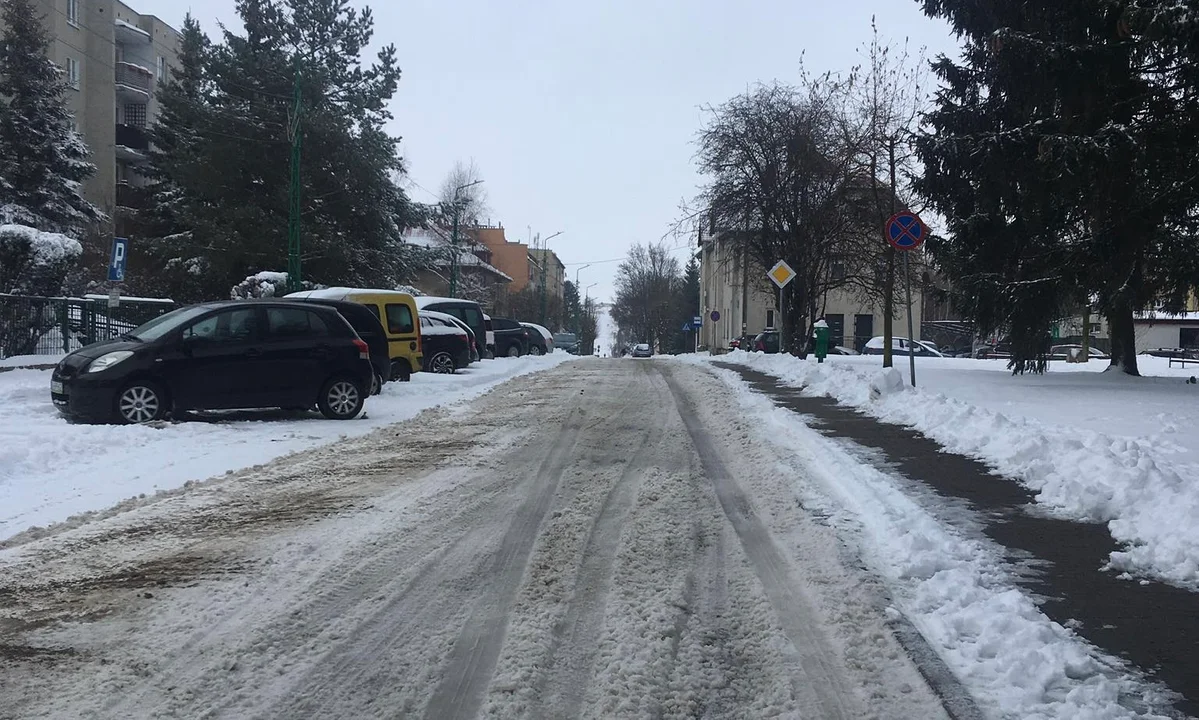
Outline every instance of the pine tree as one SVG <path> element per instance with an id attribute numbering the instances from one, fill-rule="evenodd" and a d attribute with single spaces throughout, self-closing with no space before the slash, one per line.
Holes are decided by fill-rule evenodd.
<path id="1" fill-rule="evenodd" d="M 1133 314 L 1187 284 L 1186 268 L 1171 259 L 1199 252 L 1189 220 L 1199 199 L 1193 179 L 1199 170 L 1193 150 L 1199 131 L 1199 101 L 1180 55 L 1169 53 L 1158 39 L 1128 31 L 1128 2 L 1013 3 L 1000 0 L 923 0 L 927 15 L 948 19 L 965 43 L 960 63 L 943 56 L 934 65 L 943 86 L 929 120 L 932 131 L 917 143 L 926 172 L 919 187 L 948 222 L 948 240 L 929 245 L 964 295 L 963 301 L 984 329 L 1006 328 L 1013 341 L 1013 370 L 1043 371 L 1051 323 L 1093 299 L 1109 320 L 1113 343 L 1113 366 L 1137 375 Z"/>
<path id="2" fill-rule="evenodd" d="M 82 197 L 80 184 L 93 174 L 96 168 L 88 162 L 88 151 L 79 134 L 72 129 L 72 118 L 64 100 L 69 86 L 62 70 L 46 57 L 51 38 L 30 0 L 1 0 L 0 5 L 0 23 L 4 28 L 0 51 L 0 222 L 26 225 L 45 231 L 64 233 L 76 238 L 81 237 L 89 225 L 102 218 L 101 212 Z"/>

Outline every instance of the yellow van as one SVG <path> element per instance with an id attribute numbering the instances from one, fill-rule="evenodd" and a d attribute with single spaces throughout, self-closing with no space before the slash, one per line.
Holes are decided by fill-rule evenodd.
<path id="1" fill-rule="evenodd" d="M 423 361 L 418 310 L 415 299 L 409 294 L 400 291 L 336 287 L 319 290 L 305 291 L 290 294 L 286 297 L 350 301 L 363 305 L 372 310 L 379 319 L 387 337 L 391 362 L 391 380 L 409 381 L 412 373 L 419 372 L 423 365 Z"/>

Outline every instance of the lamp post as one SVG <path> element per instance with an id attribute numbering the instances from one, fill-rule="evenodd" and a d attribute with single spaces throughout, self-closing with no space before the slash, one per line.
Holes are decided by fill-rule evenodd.
<path id="1" fill-rule="evenodd" d="M 578 307 L 575 319 L 575 329 L 578 330 L 581 322 L 581 306 L 582 298 L 579 292 L 579 282 L 581 270 L 591 267 L 590 263 L 576 269 L 576 281 L 574 285 L 576 292 Z"/>
<path id="2" fill-rule="evenodd" d="M 451 243 L 451 272 L 449 288 L 449 297 L 455 297 L 457 293 L 458 275 L 458 242 L 459 208 L 458 196 L 460 191 L 481 183 L 481 179 L 454 188 L 452 199 L 453 211 Z"/>
<path id="3" fill-rule="evenodd" d="M 547 282 L 548 260 L 548 241 L 562 234 L 562 231 L 559 231 L 541 241 L 540 274 L 540 325 L 546 326 L 547 304 Z"/>
<path id="4" fill-rule="evenodd" d="M 582 311 L 585 315 L 588 311 L 589 301 L 589 293 L 590 289 L 599 283 L 591 283 L 585 290 L 585 299 L 582 304 Z M 595 342 L 597 338 L 593 337 L 588 337 L 588 347 L 594 351 Z"/>

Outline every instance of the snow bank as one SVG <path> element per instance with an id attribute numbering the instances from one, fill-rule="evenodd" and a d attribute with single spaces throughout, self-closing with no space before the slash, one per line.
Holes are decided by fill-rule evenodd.
<path id="1" fill-rule="evenodd" d="M 1171 448 L 1147 439 L 1121 437 L 1102 432 L 1052 424 L 1003 413 L 920 388 L 907 392 L 893 392 L 895 379 L 879 380 L 880 370 L 855 363 L 807 362 L 785 356 L 738 352 L 724 357 L 779 377 L 787 383 L 838 399 L 886 422 L 911 426 L 951 450 L 979 458 L 1003 474 L 1015 478 L 1037 493 L 1036 500 L 1059 516 L 1076 520 L 1105 522 L 1122 549 L 1111 554 L 1110 567 L 1153 578 L 1199 590 L 1199 484 L 1195 466 L 1174 463 Z M 1181 407 L 1199 405 L 1199 387 L 1171 381 L 1171 391 Z M 1108 374 L 1101 377 L 1108 383 L 1135 387 L 1148 381 Z M 937 371 L 936 361 L 927 361 L 918 370 L 926 375 Z M 1085 405 L 1094 399 L 1080 394 L 1074 401 Z M 1069 379 L 1070 372 L 1056 376 Z"/>
<path id="2" fill-rule="evenodd" d="M 940 521 L 911 496 L 898 479 L 854 456 L 848 448 L 805 425 L 798 415 L 751 391 L 733 372 L 718 372 L 738 392 L 741 409 L 761 435 L 782 451 L 780 473 L 791 478 L 802 506 L 827 515 L 848 536 L 860 537 L 861 553 L 873 571 L 886 579 L 894 594 L 888 615 L 907 617 L 978 700 L 1012 718 L 1126 718 L 1135 715 L 1125 704 L 1130 700 L 1148 707 L 1166 705 L 1166 691 L 1128 670 L 1120 661 L 1100 654 L 1071 630 L 1047 618 L 1004 569 L 1003 550 L 986 538 L 973 539 Z M 759 355 L 752 363 L 764 370 L 783 371 L 801 363 L 775 358 L 764 362 Z M 903 393 L 882 398 L 912 401 L 919 393 Z M 822 368 L 806 371 L 812 378 L 826 373 Z M 864 390 L 867 378 L 858 378 Z"/>
<path id="3" fill-rule="evenodd" d="M 363 435 L 387 425 L 411 419 L 426 409 L 463 403 L 516 376 L 542 371 L 574 358 L 561 354 L 544 356 L 484 361 L 452 375 L 417 373 L 409 383 L 386 383 L 382 395 L 368 399 L 364 415 L 353 421 L 328 421 L 313 413 L 301 418 L 279 414 L 244 415 L 241 419 L 165 423 L 158 427 L 138 426 L 73 425 L 60 418 L 49 398 L 49 371 L 17 370 L 0 373 L 0 404 L 6 411 L 0 418 L 0 540 L 34 527 L 62 522 L 74 515 L 102 510 L 129 498 L 177 488 L 188 483 L 274 460 L 279 457 L 350 437 Z"/>

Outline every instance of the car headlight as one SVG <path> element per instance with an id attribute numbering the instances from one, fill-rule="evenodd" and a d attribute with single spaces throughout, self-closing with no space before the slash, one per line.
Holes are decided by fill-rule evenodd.
<path id="1" fill-rule="evenodd" d="M 132 356 L 133 351 L 115 351 L 102 356 L 93 361 L 89 366 L 86 372 L 91 373 L 100 372 L 108 369 Z"/>

